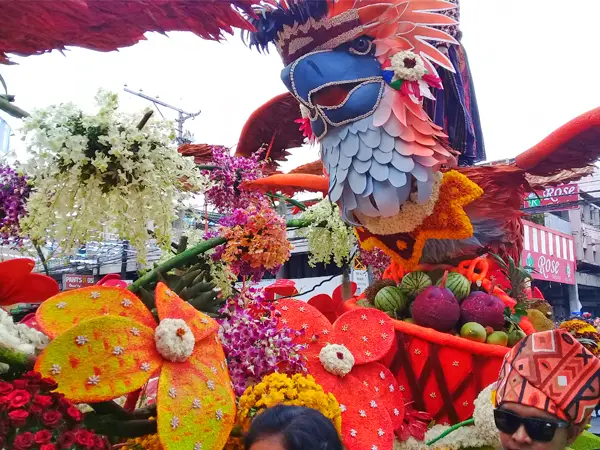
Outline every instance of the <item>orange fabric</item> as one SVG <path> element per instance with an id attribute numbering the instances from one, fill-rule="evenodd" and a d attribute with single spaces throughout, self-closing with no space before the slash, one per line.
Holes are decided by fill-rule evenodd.
<path id="1" fill-rule="evenodd" d="M 498 381 L 496 400 L 497 405 L 507 402 L 518 403 L 546 411 L 562 419 L 575 423 L 581 423 L 590 416 L 600 400 L 600 360 L 593 355 L 565 330 L 558 329 L 550 331 L 535 333 L 521 341 L 506 357 Z"/>

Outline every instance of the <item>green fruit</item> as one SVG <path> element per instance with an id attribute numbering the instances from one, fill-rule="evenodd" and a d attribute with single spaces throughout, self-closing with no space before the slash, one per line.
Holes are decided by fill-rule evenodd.
<path id="1" fill-rule="evenodd" d="M 470 322 L 465 324 L 461 327 L 460 336 L 466 339 L 482 343 L 486 341 L 487 334 L 484 327 L 478 323 L 474 322 Z"/>
<path id="2" fill-rule="evenodd" d="M 408 307 L 409 301 L 405 293 L 400 288 L 393 286 L 388 286 L 380 290 L 375 297 L 375 307 L 380 310 L 385 312 L 396 311 L 404 311 Z"/>
<path id="3" fill-rule="evenodd" d="M 498 345 L 503 346 L 507 346 L 508 342 L 508 334 L 502 331 L 495 331 L 489 335 L 486 342 L 490 344 Z"/>
<path id="4" fill-rule="evenodd" d="M 517 344 L 520 340 L 526 337 L 526 334 L 520 329 L 513 329 L 508 335 L 508 347 L 512 347 Z"/>
<path id="5" fill-rule="evenodd" d="M 445 287 L 451 291 L 459 302 L 465 299 L 470 293 L 471 288 L 471 284 L 468 279 L 461 274 L 453 272 L 449 273 L 447 278 Z M 436 284 L 436 286 L 440 286 L 441 282 L 441 278 Z"/>
<path id="6" fill-rule="evenodd" d="M 426 288 L 432 285 L 432 281 L 428 274 L 424 272 L 416 271 L 414 272 L 410 272 L 404 276 L 401 282 L 400 287 L 409 297 L 414 298 L 419 294 Z"/>
<path id="7" fill-rule="evenodd" d="M 357 305 L 364 308 L 374 308 L 374 306 L 368 299 L 364 298 L 365 299 L 361 299 L 356 302 Z"/>

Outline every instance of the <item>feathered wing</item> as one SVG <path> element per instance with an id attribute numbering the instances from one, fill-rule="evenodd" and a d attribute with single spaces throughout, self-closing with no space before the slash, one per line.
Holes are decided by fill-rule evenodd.
<path id="1" fill-rule="evenodd" d="M 535 146 L 517 156 L 514 161 L 516 166 L 532 175 L 548 177 L 555 175 L 565 170 L 579 169 L 592 165 L 600 155 L 600 147 L 598 143 L 600 139 L 600 107 L 579 116 L 556 130 Z"/>

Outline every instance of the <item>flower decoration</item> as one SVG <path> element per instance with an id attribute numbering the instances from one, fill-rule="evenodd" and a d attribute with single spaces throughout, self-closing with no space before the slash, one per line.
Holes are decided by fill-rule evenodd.
<path id="1" fill-rule="evenodd" d="M 406 403 L 403 423 L 396 430 L 396 435 L 400 441 L 405 441 L 412 437 L 419 441 L 423 441 L 430 424 L 434 419 L 426 412 L 416 410 L 412 403 Z"/>
<path id="2" fill-rule="evenodd" d="M 5 244 L 13 242 L 19 244 L 22 238 L 19 221 L 26 215 L 25 204 L 30 192 L 30 188 L 27 177 L 20 175 L 14 170 L 8 166 L 4 165 L 0 165 L 0 244 Z"/>
<path id="3" fill-rule="evenodd" d="M 342 219 L 338 206 L 327 199 L 325 199 L 317 204 L 307 209 L 300 217 L 301 220 L 307 220 L 312 224 L 307 227 L 302 228 L 297 231 L 298 236 L 307 238 L 308 242 L 309 256 L 309 265 L 314 266 L 318 263 L 328 264 L 333 261 L 340 268 L 350 257 L 351 252 L 356 242 L 356 238 L 353 232 L 353 228 L 345 223 Z"/>
<path id="4" fill-rule="evenodd" d="M 122 450 L 163 450 L 164 448 L 161 443 L 158 434 L 153 434 L 133 439 L 129 439 L 124 447 L 122 447 Z"/>
<path id="5" fill-rule="evenodd" d="M 86 242 L 97 240 L 108 230 L 129 241 L 137 251 L 138 259 L 143 263 L 148 242 L 155 239 L 162 249 L 170 249 L 172 224 L 177 216 L 177 206 L 190 196 L 189 189 L 201 191 L 209 184 L 195 169 L 192 159 L 183 157 L 175 150 L 173 126 L 166 122 L 150 120 L 140 131 L 138 127 L 143 114 L 127 115 L 118 112 L 117 95 L 100 91 L 97 97 L 99 112 L 89 116 L 72 104 L 63 104 L 34 112 L 25 122 L 23 130 L 31 157 L 24 169 L 31 178 L 35 188 L 30 195 L 26 207 L 29 214 L 21 220 L 22 232 L 35 241 L 54 240 L 63 252 L 68 252 Z M 154 225 L 151 234 L 147 228 L 150 222 Z"/>
<path id="6" fill-rule="evenodd" d="M 274 283 L 264 288 L 264 296 L 267 301 L 271 301 L 275 300 L 276 295 L 287 297 L 294 296 L 298 294 L 298 290 L 295 286 L 295 282 L 291 280 L 285 279 L 277 279 Z"/>
<path id="7" fill-rule="evenodd" d="M 0 308 L 0 352 L 10 351 L 19 352 L 31 357 L 40 353 L 48 345 L 48 337 L 44 334 L 22 323 L 15 324 L 11 315 L 4 310 Z"/>
<path id="8" fill-rule="evenodd" d="M 313 144 L 315 143 L 317 138 L 312 129 L 310 117 L 310 110 L 301 104 L 300 106 L 301 118 L 294 121 L 300 125 L 299 129 L 305 138 L 308 143 Z"/>
<path id="9" fill-rule="evenodd" d="M 219 334 L 227 359 L 230 373 L 236 394 L 240 395 L 250 386 L 261 380 L 264 376 L 277 371 L 289 373 L 306 372 L 305 363 L 300 353 L 304 349 L 303 345 L 294 343 L 294 339 L 301 333 L 279 324 L 278 313 L 273 302 L 266 300 L 264 291 L 251 285 L 242 289 L 240 293 L 228 300 L 221 312 L 227 318 L 222 322 Z"/>
<path id="10" fill-rule="evenodd" d="M 326 393 L 320 385 L 316 383 L 313 377 L 296 374 L 291 377 L 285 374 L 275 373 L 263 378 L 259 384 L 249 387 L 239 399 L 238 421 L 244 429 L 249 429 L 252 419 L 268 408 L 281 404 L 297 406 L 303 406 L 318 410 L 326 417 L 332 421 L 339 433 L 341 432 L 342 416 L 342 410 L 336 398 L 330 393 Z"/>
<path id="11" fill-rule="evenodd" d="M 32 272 L 35 267 L 34 261 L 26 258 L 18 258 L 0 262 L 0 306 L 4 306 L 13 305 L 19 303 L 39 303 L 56 294 L 59 292 L 59 287 L 56 281 L 50 277 Z"/>
<path id="12" fill-rule="evenodd" d="M 323 388 L 325 392 L 332 393 L 339 403 L 342 410 L 342 436 L 346 447 L 350 450 L 376 449 L 387 450 L 392 448 L 394 437 L 394 429 L 402 423 L 404 411 L 404 402 L 394 376 L 384 365 L 377 363 L 391 351 L 395 341 L 394 328 L 390 318 L 383 312 L 373 309 L 355 309 L 340 316 L 333 324 L 314 307 L 301 301 L 285 299 L 278 302 L 278 309 L 281 313 L 280 326 L 286 326 L 305 333 L 295 338 L 295 343 L 307 345 L 301 353 L 307 358 L 307 370 Z"/>
<path id="13" fill-rule="evenodd" d="M 383 252 L 380 249 L 376 248 L 371 251 L 368 251 L 361 247 L 360 249 L 359 258 L 362 263 L 366 266 L 370 266 L 373 272 L 373 277 L 376 279 L 381 279 L 385 270 L 391 263 L 391 258 Z"/>
<path id="14" fill-rule="evenodd" d="M 156 323 L 152 313 L 129 291 L 112 287 L 94 286 L 62 293 L 44 302 L 37 312 L 39 323 L 47 334 L 56 337 L 36 361 L 36 370 L 46 376 L 52 376 L 58 383 L 58 391 L 75 402 L 96 402 L 116 398 L 140 388 L 155 374 L 160 373 L 157 400 L 158 433 L 165 449 L 199 448 L 219 450 L 223 447 L 235 421 L 235 398 L 231 388 L 222 348 L 217 337 L 218 324 L 211 318 L 199 312 L 178 297 L 162 283 L 158 283 L 155 291 L 157 312 L 161 323 Z"/>
<path id="15" fill-rule="evenodd" d="M 15 450 L 55 450 L 59 448 L 78 450 L 88 449 L 107 450 L 111 447 L 106 437 L 98 435 L 84 428 L 82 422 L 83 416 L 79 409 L 72 403 L 65 399 L 63 395 L 53 391 L 57 384 L 51 379 L 41 377 L 39 373 L 28 372 L 22 378 L 9 382 L 0 380 L 0 448 L 9 448 Z"/>
<path id="16" fill-rule="evenodd" d="M 228 241 L 212 257 L 219 259 L 231 265 L 232 271 L 238 275 L 252 274 L 257 272 L 268 271 L 274 273 L 289 259 L 291 246 L 287 238 L 286 225 L 284 219 L 280 216 L 264 202 L 253 204 L 244 209 L 237 209 L 229 216 L 223 217 L 219 223 L 219 234 Z"/>
<path id="17" fill-rule="evenodd" d="M 432 213 L 413 232 L 391 235 L 374 235 L 364 228 L 355 228 L 361 245 L 366 250 L 380 249 L 401 265 L 407 271 L 413 270 L 419 263 L 426 241 L 430 239 L 451 239 L 455 240 L 466 239 L 473 235 L 473 227 L 468 216 L 463 209 L 482 195 L 483 191 L 479 186 L 457 171 L 452 170 L 444 173 L 439 196 Z"/>
<path id="18" fill-rule="evenodd" d="M 334 323 L 336 319 L 344 313 L 343 302 L 343 284 L 334 289 L 333 293 L 330 297 L 328 294 L 319 294 L 309 299 L 308 304 L 314 307 L 318 310 L 332 323 Z M 350 297 L 354 296 L 357 290 L 357 283 L 351 282 L 349 286 Z"/>
<path id="19" fill-rule="evenodd" d="M 424 97 L 431 99 L 435 99 L 429 89 L 431 87 L 440 89 L 443 87 L 440 79 L 436 76 L 428 73 L 423 59 L 414 52 L 406 50 L 398 52 L 384 62 L 382 66 L 382 74 L 384 79 L 393 89 L 397 90 L 403 95 L 407 96 L 416 103 L 420 103 Z"/>
<path id="20" fill-rule="evenodd" d="M 596 356 L 600 356 L 600 334 L 594 325 L 585 320 L 581 320 L 576 318 L 564 322 L 559 325 L 559 328 L 565 329 L 578 340 L 580 341 L 583 346 Z"/>
<path id="21" fill-rule="evenodd" d="M 212 161 L 213 169 L 204 171 L 212 183 L 212 187 L 207 190 L 205 194 L 206 201 L 212 204 L 219 212 L 230 212 L 236 209 L 243 209 L 254 203 L 260 202 L 265 196 L 255 191 L 243 188 L 243 182 L 255 180 L 263 177 L 266 162 L 263 157 L 263 153 L 259 151 L 254 153 L 251 158 L 232 156 L 228 148 L 216 145 L 212 150 Z"/>

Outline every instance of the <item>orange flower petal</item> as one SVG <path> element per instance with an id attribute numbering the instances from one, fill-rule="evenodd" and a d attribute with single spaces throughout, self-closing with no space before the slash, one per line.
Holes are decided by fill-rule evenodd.
<path id="1" fill-rule="evenodd" d="M 109 400 L 136 390 L 145 384 L 153 373 L 160 369 L 163 360 L 156 350 L 153 329 L 131 319 L 117 316 L 105 316 L 85 321 L 71 328 L 52 341 L 36 361 L 35 370 L 47 377 L 53 378 L 58 384 L 58 391 L 74 402 L 95 402 Z"/>
<path id="2" fill-rule="evenodd" d="M 179 297 L 163 283 L 158 283 L 155 290 L 156 305 L 160 319 L 181 319 L 185 321 L 192 331 L 197 343 L 218 330 L 219 326 L 215 320 L 208 316 L 198 311 L 192 306 Z"/>
<path id="3" fill-rule="evenodd" d="M 141 301 L 131 292 L 125 289 L 115 287 L 91 286 L 61 293 L 45 301 L 38 309 L 36 313 L 36 318 L 44 333 L 53 338 L 63 333 L 70 328 L 88 319 L 110 315 L 126 317 L 152 328 L 156 328 L 156 323 L 151 313 Z"/>
<path id="4" fill-rule="evenodd" d="M 188 360 L 182 363 L 165 362 L 160 378 L 157 397 L 158 431 L 162 444 L 166 450 L 201 448 L 203 450 L 220 450 L 224 447 L 235 421 L 236 413 L 235 397 L 231 385 L 225 362 L 223 351 L 214 334 L 206 338 L 203 342 L 197 343 L 195 352 Z"/>

